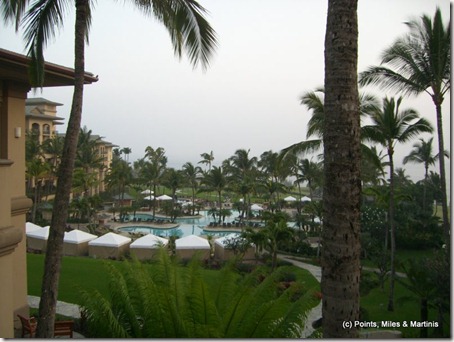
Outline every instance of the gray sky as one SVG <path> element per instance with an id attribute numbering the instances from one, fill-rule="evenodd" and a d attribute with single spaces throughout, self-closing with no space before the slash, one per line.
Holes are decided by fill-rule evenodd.
<path id="1" fill-rule="evenodd" d="M 213 150 L 215 158 L 214 164 L 218 165 L 240 148 L 251 149 L 251 156 L 258 156 L 268 150 L 278 151 L 294 143 L 305 139 L 309 113 L 299 102 L 300 95 L 324 84 L 324 39 L 326 22 L 327 0 L 199 0 L 209 12 L 207 18 L 217 32 L 219 46 L 208 70 L 192 69 L 185 56 L 180 61 L 175 58 L 168 34 L 153 18 L 146 17 L 125 2 L 98 1 L 93 12 L 93 23 L 90 35 L 90 44 L 86 50 L 86 70 L 99 76 L 99 82 L 85 87 L 83 125 L 121 147 L 132 148 L 131 161 L 143 157 L 146 146 L 163 147 L 169 160 L 168 165 L 178 168 L 187 161 L 195 163 L 201 160 L 200 154 Z M 450 4 L 449 0 L 360 0 L 358 9 L 359 25 L 359 71 L 379 63 L 381 52 L 397 38 L 408 31 L 403 22 L 424 13 L 433 16 L 437 5 L 441 8 L 445 23 L 449 20 Z M 73 67 L 73 35 L 74 11 L 70 11 L 64 28 L 48 46 L 45 53 L 46 61 Z M 59 110 L 58 115 L 68 119 L 73 88 L 43 89 L 28 97 L 39 96 L 64 104 Z M 435 109 L 429 96 L 423 94 L 416 98 L 409 98 L 403 101 L 403 108 L 414 108 L 435 124 Z M 3 25 L 0 35 L 0 47 L 25 54 L 22 35 Z M 450 96 L 446 97 L 444 108 L 445 143 L 448 149 L 450 142 Z M 423 177 L 423 166 L 406 164 L 407 173 L 416 181 Z M 398 148 L 396 155 L 397 168 L 402 166 L 402 158 L 411 151 L 413 142 Z M 387 94 L 371 88 L 380 98 Z"/>

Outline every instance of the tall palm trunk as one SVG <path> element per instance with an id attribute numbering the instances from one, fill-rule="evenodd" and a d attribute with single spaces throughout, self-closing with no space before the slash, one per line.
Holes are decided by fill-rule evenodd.
<path id="1" fill-rule="evenodd" d="M 437 124 L 439 152 L 439 167 L 441 187 L 442 197 L 442 207 L 443 227 L 445 242 L 450 252 L 450 223 L 448 213 L 447 195 L 446 186 L 445 162 L 443 130 L 442 124 L 442 120 L 441 101 L 435 98 L 433 100 L 436 106 Z M 446 255 L 450 255 L 449 251 Z"/>
<path id="2" fill-rule="evenodd" d="M 361 192 L 360 169 L 360 125 L 359 102 L 357 79 L 358 30 L 357 23 L 357 0 L 329 0 L 327 26 L 325 40 L 325 116 L 323 140 L 324 150 L 323 230 L 322 267 L 321 287 L 323 300 L 322 304 L 323 330 L 323 338 L 339 338 L 358 337 L 358 329 L 353 326 L 345 326 L 345 322 L 354 322 L 359 320 L 360 240 L 360 208 Z"/>
<path id="3" fill-rule="evenodd" d="M 391 246 L 390 259 L 391 274 L 390 281 L 390 288 L 388 302 L 388 311 L 394 311 L 394 294 L 395 272 L 395 253 L 396 249 L 395 242 L 395 235 L 394 212 L 394 173 L 393 154 L 394 152 L 392 146 L 387 149 L 388 150 L 390 169 L 390 183 L 389 206 L 389 213 L 388 217 L 390 236 L 390 242 Z"/>
<path id="4" fill-rule="evenodd" d="M 71 112 L 68 124 L 62 158 L 59 169 L 58 180 L 50 231 L 47 246 L 39 310 L 38 325 L 36 337 L 41 338 L 53 338 L 57 298 L 62 255 L 63 249 L 63 241 L 68 211 L 73 172 L 82 112 L 84 80 L 84 53 L 86 29 L 86 23 L 88 0 L 76 0 L 75 43 L 75 81 Z"/>

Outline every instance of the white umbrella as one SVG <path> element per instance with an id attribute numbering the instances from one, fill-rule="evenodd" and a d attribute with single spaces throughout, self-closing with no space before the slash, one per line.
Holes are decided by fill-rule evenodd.
<path id="1" fill-rule="evenodd" d="M 260 205 L 256 204 L 252 204 L 251 206 L 251 210 L 260 211 L 264 210 Z"/>
<path id="2" fill-rule="evenodd" d="M 142 190 L 141 194 L 148 195 L 150 195 L 154 193 L 152 190 L 148 189 L 147 189 L 143 191 Z"/>
<path id="3" fill-rule="evenodd" d="M 296 201 L 296 198 L 292 196 L 289 196 L 283 199 L 285 200 L 283 201 L 290 202 Z"/>
<path id="4" fill-rule="evenodd" d="M 171 197 L 167 195 L 162 195 L 156 198 L 159 200 L 172 200 L 172 197 Z"/>
<path id="5" fill-rule="evenodd" d="M 301 201 L 304 202 L 310 202 L 311 200 L 309 197 L 305 196 L 301 198 Z"/>
<path id="6" fill-rule="evenodd" d="M 149 196 L 144 197 L 144 200 L 153 200 L 154 198 L 154 196 L 153 195 L 149 195 Z"/>

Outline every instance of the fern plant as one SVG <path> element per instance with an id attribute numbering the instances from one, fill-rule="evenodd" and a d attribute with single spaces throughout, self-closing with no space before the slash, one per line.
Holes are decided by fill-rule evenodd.
<path id="1" fill-rule="evenodd" d="M 108 298 L 96 291 L 92 292 L 81 290 L 83 305 L 90 337 L 113 338 L 278 338 L 301 337 L 307 312 L 317 303 L 313 291 L 296 282 L 285 289 L 278 287 L 287 272 L 282 266 L 271 273 L 261 267 L 244 277 L 235 272 L 233 263 L 222 268 L 216 279 L 208 284 L 204 279 L 199 261 L 194 258 L 187 267 L 182 267 L 165 253 L 161 251 L 158 262 L 153 268 L 136 260 L 123 263 L 124 267 L 115 267 L 113 263 L 106 262 L 110 276 L 110 289 Z"/>

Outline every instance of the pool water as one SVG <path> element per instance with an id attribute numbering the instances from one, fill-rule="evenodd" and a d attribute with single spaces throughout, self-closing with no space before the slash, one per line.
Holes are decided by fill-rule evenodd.
<path id="1" fill-rule="evenodd" d="M 201 217 L 191 218 L 177 218 L 176 222 L 180 223 L 179 227 L 168 229 L 160 229 L 142 226 L 136 222 L 130 222 L 130 225 L 123 227 L 117 229 L 124 232 L 143 233 L 151 233 L 155 235 L 168 238 L 168 237 L 173 236 L 183 237 L 191 235 L 201 236 L 202 235 L 212 235 L 216 237 L 221 237 L 232 233 L 232 231 L 222 231 L 221 227 L 219 231 L 214 232 L 206 231 L 203 228 L 213 221 L 213 218 L 208 216 L 206 211 L 201 211 L 200 213 Z M 136 219 L 140 219 L 143 221 L 153 218 L 151 214 L 145 214 L 141 213 L 135 215 Z M 234 214 L 230 217 L 226 218 L 226 223 L 234 221 Z M 129 220 L 133 220 L 133 215 L 131 215 Z"/>

